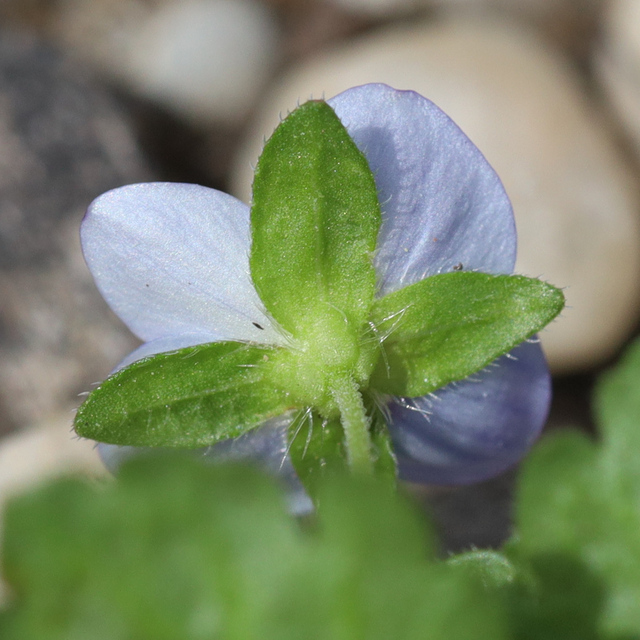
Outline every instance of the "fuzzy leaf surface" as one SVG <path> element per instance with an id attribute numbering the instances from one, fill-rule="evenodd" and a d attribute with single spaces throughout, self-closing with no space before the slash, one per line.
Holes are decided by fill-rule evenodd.
<path id="1" fill-rule="evenodd" d="M 139 446 L 162 446 L 195 448 L 242 435 L 270 418 L 284 413 L 291 406 L 287 394 L 270 382 L 267 366 L 269 359 L 279 349 L 232 342 L 216 342 L 159 354 L 134 363 L 111 376 L 92 392 L 78 411 L 74 427 L 80 436 L 112 444 Z"/>
<path id="2" fill-rule="evenodd" d="M 0 612 L 0 634 L 3 640 L 119 640 L 126 638 L 165 640 L 198 640 L 223 638 L 227 640 L 388 640 L 395 637 L 404 640 L 501 640 L 506 637 L 501 603 L 471 578 L 434 560 L 432 536 L 415 510 L 386 486 L 342 477 L 323 483 L 316 525 L 303 530 L 286 512 L 282 498 L 270 480 L 250 469 L 198 464 L 184 457 L 148 458 L 125 464 L 117 482 L 99 488 L 77 480 L 63 479 L 12 502 L 4 518 L 3 573 L 14 596 Z"/>
<path id="3" fill-rule="evenodd" d="M 331 108 L 322 101 L 310 101 L 299 107 L 283 121 L 266 144 L 257 166 L 253 189 L 253 204 L 251 212 L 252 246 L 250 260 L 252 278 L 267 309 L 280 325 L 295 336 L 304 336 L 310 326 L 325 317 L 333 319 L 332 325 L 347 324 L 357 332 L 366 320 L 375 291 L 375 273 L 372 262 L 380 220 L 380 211 L 374 179 L 367 162 Z"/>
<path id="4" fill-rule="evenodd" d="M 375 301 L 371 318 L 381 341 L 383 353 L 372 376 L 372 387 L 384 393 L 408 397 L 423 396 L 453 381 L 463 379 L 478 371 L 534 334 L 559 314 L 565 304 L 561 290 L 538 280 L 519 276 L 497 276 L 473 272 L 456 272 L 432 276 Z"/>
<path id="5" fill-rule="evenodd" d="M 640 637 L 640 545 L 640 400 L 640 342 L 636 342 L 629 350 L 619 366 L 602 377 L 596 390 L 596 409 L 602 440 L 597 443 L 578 433 L 560 433 L 542 442 L 524 466 L 517 503 L 516 516 L 519 538 L 513 545 L 514 557 L 523 558 L 539 571 L 535 580 L 544 584 L 547 575 L 562 570 L 557 558 L 561 553 L 568 568 L 563 574 L 564 591 L 588 589 L 581 601 L 592 603 L 585 607 L 595 630 L 605 637 Z M 550 606 L 559 599 L 547 597 L 542 601 L 538 596 L 532 600 Z M 549 614 L 544 608 L 539 612 L 540 616 Z"/>

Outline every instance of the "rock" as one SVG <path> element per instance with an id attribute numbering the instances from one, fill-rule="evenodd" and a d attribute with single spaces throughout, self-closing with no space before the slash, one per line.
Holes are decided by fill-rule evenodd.
<path id="1" fill-rule="evenodd" d="M 0 515 L 7 499 L 39 483 L 58 475 L 79 474 L 95 477 L 110 477 L 99 457 L 94 442 L 80 439 L 73 432 L 71 426 L 72 416 L 68 413 L 50 416 L 47 421 L 23 430 L 0 441 Z"/>
<path id="2" fill-rule="evenodd" d="M 556 0 L 549 2 L 538 0 L 329 0 L 334 6 L 339 7 L 348 14 L 368 19 L 386 19 L 431 11 L 438 12 L 463 13 L 482 16 L 494 14 L 512 17 L 535 27 L 540 33 L 559 46 L 582 58 L 590 52 L 590 43 L 598 29 L 601 12 L 607 0 Z"/>
<path id="3" fill-rule="evenodd" d="M 631 138 L 639 154 L 640 152 L 640 4 L 632 0 L 612 0 L 608 5 L 608 11 L 604 22 L 603 35 L 595 55 L 595 66 L 602 85 L 610 101 Z"/>
<path id="4" fill-rule="evenodd" d="M 45 419 L 52 414 L 78 405 L 77 393 L 88 390 L 91 384 L 102 379 L 119 360 L 138 343 L 108 309 L 96 289 L 81 254 L 78 230 L 84 211 L 93 198 L 111 188 L 152 178 L 125 117 L 116 103 L 85 71 L 30 35 L 3 31 L 0 35 L 0 420 L 0 433 Z"/>
<path id="5" fill-rule="evenodd" d="M 518 273 L 539 277 L 565 288 L 568 306 L 562 317 L 543 332 L 542 339 L 553 370 L 562 373 L 588 368 L 610 357 L 620 346 L 638 318 L 640 249 L 636 178 L 613 143 L 607 123 L 587 100 L 573 69 L 564 60 L 528 32 L 511 23 L 476 19 L 472 22 L 450 21 L 385 30 L 318 56 L 298 66 L 285 76 L 269 95 L 238 162 L 234 180 L 236 194 L 248 201 L 251 172 L 265 136 L 270 135 L 280 116 L 308 97 L 332 96 L 350 87 L 368 82 L 384 82 L 399 89 L 413 89 L 433 100 L 460 125 L 498 171 L 512 200 L 519 231 Z"/>
<path id="6" fill-rule="evenodd" d="M 59 18 L 58 32 L 63 42 L 139 95 L 152 100 L 175 112 L 193 124 L 203 126 L 220 123 L 235 124 L 243 119 L 252 107 L 255 99 L 270 77 L 278 58 L 278 30 L 274 16 L 267 6 L 254 0 L 212 0 L 158 1 L 145 5 L 127 0 L 88 3 L 83 0 L 66 0 Z"/>
<path id="7" fill-rule="evenodd" d="M 429 0 L 329 0 L 334 4 L 350 12 L 375 17 L 390 16 L 409 12 L 417 8 L 430 4 Z"/>

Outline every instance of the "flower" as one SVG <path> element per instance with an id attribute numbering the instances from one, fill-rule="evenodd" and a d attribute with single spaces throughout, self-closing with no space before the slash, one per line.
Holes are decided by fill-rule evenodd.
<path id="1" fill-rule="evenodd" d="M 265 310 L 251 280 L 249 265 L 250 235 L 249 207 L 229 195 L 197 185 L 154 183 L 127 186 L 107 193 L 92 202 L 81 227 L 82 244 L 87 263 L 105 300 L 144 344 L 121 363 L 120 368 L 146 356 L 202 343 L 227 340 L 285 346 L 286 340 Z M 350 89 L 328 101 L 367 160 L 374 175 L 382 209 L 382 221 L 374 260 L 380 296 L 440 273 L 461 269 L 496 274 L 512 274 L 516 251 L 516 232 L 511 206 L 499 178 L 476 147 L 438 107 L 415 92 L 395 90 L 385 85 L 373 84 Z M 471 483 L 496 475 L 518 461 L 539 434 L 547 415 L 550 399 L 550 377 L 539 343 L 529 340 L 475 375 L 419 398 L 390 398 L 388 404 L 389 426 L 401 478 L 415 482 L 441 484 Z M 240 449 L 265 455 L 280 467 L 286 459 L 286 417 L 281 417 L 233 442 L 216 445 L 216 451 Z M 102 444 L 103 456 L 115 462 L 128 449 Z"/>

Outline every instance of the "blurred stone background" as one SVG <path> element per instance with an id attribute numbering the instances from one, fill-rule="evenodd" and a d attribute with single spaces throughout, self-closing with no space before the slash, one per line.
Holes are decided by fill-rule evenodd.
<path id="1" fill-rule="evenodd" d="M 555 376 L 556 393 L 548 429 L 571 425 L 592 430 L 588 398 L 596 375 L 613 361 L 638 330 L 640 307 L 640 3 L 636 0 L 90 0 L 0 0 L 0 499 L 14 488 L 50 472 L 73 469 L 102 473 L 91 444 L 73 438 L 70 425 L 79 396 L 106 374 L 137 343 L 101 300 L 84 265 L 78 241 L 78 225 L 91 199 L 113 186 L 148 180 L 194 181 L 249 199 L 252 165 L 281 115 L 310 97 L 329 97 L 353 85 L 375 81 L 418 91 L 447 111 L 497 169 L 513 202 L 519 230 L 518 272 L 564 286 L 569 308 L 541 337 Z M 498 543 L 508 529 L 512 472 L 492 482 L 463 490 L 434 492 L 427 498 L 441 525 L 448 549 Z"/>

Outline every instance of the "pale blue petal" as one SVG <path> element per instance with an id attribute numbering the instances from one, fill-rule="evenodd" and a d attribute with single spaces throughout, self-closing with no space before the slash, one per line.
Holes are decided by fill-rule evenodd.
<path id="1" fill-rule="evenodd" d="M 520 345 L 509 354 L 500 358 L 488 368 L 462 381 L 448 385 L 431 396 L 409 399 L 397 399 L 389 404 L 391 420 L 390 429 L 402 479 L 426 484 L 451 485 L 477 482 L 499 474 L 520 460 L 538 436 L 546 420 L 551 397 L 551 380 L 540 344 L 527 342 Z"/>
<path id="2" fill-rule="evenodd" d="M 208 334 L 185 334 L 177 336 L 169 336 L 157 339 L 143 344 L 124 358 L 114 369 L 111 374 L 125 367 L 134 362 L 155 354 L 175 351 L 190 346 L 212 342 L 220 341 L 220 336 L 212 332 Z"/>
<path id="3" fill-rule="evenodd" d="M 86 261 L 104 298 L 130 329 L 144 341 L 188 333 L 211 334 L 223 339 L 282 344 L 282 339 L 267 316 L 250 278 L 248 257 L 250 245 L 249 210 L 247 206 L 229 195 L 197 185 L 165 183 L 148 183 L 127 186 L 105 193 L 92 203 L 82 223 L 81 236 Z"/>
<path id="4" fill-rule="evenodd" d="M 222 461 L 251 461 L 256 462 L 267 472 L 283 481 L 287 489 L 287 496 L 290 511 L 298 516 L 313 512 L 313 503 L 305 491 L 295 471 L 289 455 L 288 428 L 294 415 L 290 413 L 267 421 L 264 425 L 237 438 L 224 441 L 210 447 L 202 452 L 205 457 L 213 462 Z"/>
<path id="5" fill-rule="evenodd" d="M 498 177 L 479 151 L 448 116 L 432 103 L 415 92 L 395 90 L 383 84 L 372 84 L 350 89 L 328 101 L 366 157 L 375 176 L 383 211 L 383 218 L 375 261 L 381 295 L 439 273 L 451 271 L 454 267 L 493 273 L 512 273 L 516 254 L 516 234 L 511 205 Z"/>
<path id="6" fill-rule="evenodd" d="M 286 414 L 268 421 L 262 426 L 234 439 L 227 440 L 212 446 L 193 450 L 188 453 L 208 463 L 216 463 L 228 461 L 257 463 L 262 469 L 281 480 L 286 488 L 290 511 L 297 515 L 309 514 L 314 508 L 297 476 L 288 453 L 288 440 L 287 431 L 292 418 L 292 414 Z M 151 455 L 158 452 L 158 448 L 141 448 L 98 443 L 97 448 L 105 465 L 113 474 L 125 460 L 141 455 Z"/>

